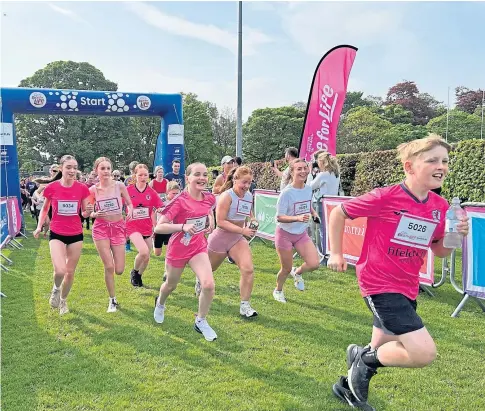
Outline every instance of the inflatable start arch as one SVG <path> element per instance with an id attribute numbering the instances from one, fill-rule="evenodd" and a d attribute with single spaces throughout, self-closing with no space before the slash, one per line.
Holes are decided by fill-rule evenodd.
<path id="1" fill-rule="evenodd" d="M 146 94 L 136 93 L 46 89 L 20 88 L 0 88 L 1 125 L 0 132 L 1 139 L 0 197 L 17 197 L 21 210 L 18 159 L 14 119 L 15 113 L 28 114 L 85 115 L 108 116 L 159 116 L 161 120 L 161 131 L 157 141 L 153 166 L 162 165 L 166 172 L 171 171 L 172 160 L 179 159 L 181 163 L 181 173 L 184 173 L 184 136 L 183 129 L 182 96 L 178 94 Z"/>

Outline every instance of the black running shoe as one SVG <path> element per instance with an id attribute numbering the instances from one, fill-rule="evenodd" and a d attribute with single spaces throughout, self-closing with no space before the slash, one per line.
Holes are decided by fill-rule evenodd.
<path id="1" fill-rule="evenodd" d="M 375 411 L 375 408 L 370 405 L 366 402 L 359 402 L 352 393 L 349 386 L 347 377 L 341 376 L 338 382 L 333 385 L 332 389 L 333 393 L 338 399 L 344 403 L 347 403 L 350 407 L 355 408 L 361 409 L 367 411 Z"/>
<path id="2" fill-rule="evenodd" d="M 370 347 L 363 348 L 359 347 L 363 349 L 359 352 L 358 352 L 348 372 L 348 381 L 350 388 L 356 399 L 360 402 L 367 402 L 369 386 L 371 378 L 377 373 L 377 370 L 368 366 L 363 362 L 362 358 L 362 354 L 370 349 Z M 353 350 L 348 348 L 348 353 Z"/>
<path id="3" fill-rule="evenodd" d="M 137 274 L 137 279 L 138 285 L 139 287 L 143 287 L 142 276 L 141 274 Z"/>
<path id="4" fill-rule="evenodd" d="M 362 347 L 356 344 L 352 344 L 347 347 L 346 355 L 347 357 L 347 369 L 349 370 L 355 360 L 362 352 L 367 351 L 367 348 L 371 348 L 368 346 Z"/>
<path id="5" fill-rule="evenodd" d="M 138 287 L 140 286 L 139 281 L 139 277 L 142 277 L 138 274 L 137 274 L 135 270 L 133 269 L 130 274 L 130 279 L 131 283 L 134 287 Z"/>

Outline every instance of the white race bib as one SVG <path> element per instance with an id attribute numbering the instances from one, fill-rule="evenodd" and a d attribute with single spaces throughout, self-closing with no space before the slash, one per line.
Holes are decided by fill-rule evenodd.
<path id="1" fill-rule="evenodd" d="M 296 202 L 294 205 L 294 214 L 295 216 L 305 214 L 310 214 L 311 212 L 311 202 L 309 199 L 308 201 Z"/>
<path id="2" fill-rule="evenodd" d="M 207 215 L 205 216 L 198 217 L 187 219 L 185 223 L 186 224 L 193 224 L 195 227 L 196 233 L 202 232 L 206 229 L 206 225 L 208 221 L 208 217 Z"/>
<path id="3" fill-rule="evenodd" d="M 78 208 L 79 202 L 76 200 L 72 201 L 64 201 L 58 200 L 58 213 L 59 215 L 68 216 L 77 215 L 78 213 Z"/>
<path id="4" fill-rule="evenodd" d="M 403 214 L 401 217 L 393 239 L 389 240 L 392 242 L 424 249 L 428 249 L 432 239 L 433 235 L 438 223 L 421 217 L 414 216 L 407 214 Z"/>
<path id="5" fill-rule="evenodd" d="M 133 209 L 132 218 L 135 220 L 140 219 L 144 219 L 149 217 L 149 208 L 147 207 L 138 207 Z"/>
<path id="6" fill-rule="evenodd" d="M 237 209 L 237 213 L 242 215 L 249 216 L 251 215 L 252 203 L 252 202 L 240 199 L 238 199 Z"/>
<path id="7" fill-rule="evenodd" d="M 97 206 L 98 210 L 103 212 L 120 211 L 121 213 L 121 207 L 117 198 L 113 198 L 109 199 L 97 201 Z"/>

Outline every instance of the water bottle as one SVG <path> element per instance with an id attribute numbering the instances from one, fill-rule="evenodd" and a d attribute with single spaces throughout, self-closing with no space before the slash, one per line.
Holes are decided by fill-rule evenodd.
<path id="1" fill-rule="evenodd" d="M 192 237 L 191 233 L 185 232 L 180 242 L 186 246 L 188 246 Z"/>
<path id="2" fill-rule="evenodd" d="M 446 211 L 445 234 L 443 245 L 445 247 L 454 249 L 461 248 L 462 244 L 462 235 L 457 232 L 457 225 L 466 214 L 464 210 L 460 207 L 460 199 L 456 197 L 452 199 L 450 208 Z"/>

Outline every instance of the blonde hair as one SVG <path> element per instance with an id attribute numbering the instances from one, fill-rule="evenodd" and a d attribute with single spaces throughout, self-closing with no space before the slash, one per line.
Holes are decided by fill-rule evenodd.
<path id="1" fill-rule="evenodd" d="M 110 159 L 106 157 L 100 157 L 96 159 L 93 166 L 93 171 L 96 172 L 98 167 L 101 162 L 105 161 L 110 163 L 112 170 L 113 168 L 113 167 L 112 163 Z"/>
<path id="2" fill-rule="evenodd" d="M 180 190 L 180 187 L 177 181 L 171 180 L 167 185 L 167 190 L 166 188 L 167 193 L 169 191 L 176 190 Z"/>
<path id="3" fill-rule="evenodd" d="M 296 164 L 301 163 L 307 164 L 305 160 L 303 159 L 298 158 L 296 159 L 291 161 L 289 165 L 289 172 L 288 172 L 286 180 L 283 182 L 287 185 L 293 182 L 293 175 Z"/>
<path id="4" fill-rule="evenodd" d="M 191 174 L 192 170 L 195 166 L 201 165 L 205 167 L 206 167 L 205 164 L 204 164 L 200 162 L 197 162 L 190 164 L 186 169 L 185 175 L 188 176 Z"/>
<path id="5" fill-rule="evenodd" d="M 444 147 L 448 153 L 451 151 L 451 146 L 440 136 L 431 132 L 427 137 L 421 139 L 417 139 L 409 142 L 400 144 L 397 148 L 398 156 L 399 159 L 403 164 L 407 161 L 418 156 L 423 153 L 431 150 L 439 146 Z"/>
<path id="6" fill-rule="evenodd" d="M 242 178 L 245 176 L 249 175 L 253 176 L 253 171 L 247 166 L 239 166 L 239 167 L 232 169 L 228 174 L 225 182 L 221 188 L 220 194 L 221 193 L 231 188 L 233 188 L 234 184 L 234 180 L 237 180 Z"/>
<path id="7" fill-rule="evenodd" d="M 320 169 L 323 169 L 323 171 L 329 171 L 327 172 L 332 173 L 337 177 L 339 177 L 340 171 L 338 163 L 337 158 L 333 156 L 329 153 L 327 152 L 323 152 L 318 155 L 317 161 Z"/>
<path id="8" fill-rule="evenodd" d="M 160 170 L 164 171 L 163 166 L 159 165 L 160 166 L 156 166 L 153 173 L 155 178 L 156 178 L 156 175 L 159 170 Z"/>
<path id="9" fill-rule="evenodd" d="M 132 177 L 136 183 L 137 178 L 136 177 L 138 170 L 143 169 L 144 169 L 149 173 L 148 165 L 147 167 L 145 164 L 140 163 L 138 164 L 137 164 L 133 171 Z"/>

